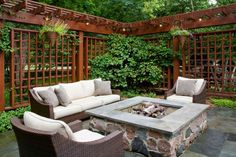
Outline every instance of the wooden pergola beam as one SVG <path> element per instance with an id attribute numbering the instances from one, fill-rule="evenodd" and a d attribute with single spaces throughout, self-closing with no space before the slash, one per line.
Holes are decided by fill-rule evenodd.
<path id="1" fill-rule="evenodd" d="M 212 26 L 223 25 L 236 23 L 235 13 L 236 7 L 236 3 L 216 8 L 201 10 L 193 12 L 180 14 L 169 16 L 162 17 L 155 19 L 135 22 L 129 23 L 124 23 L 100 17 L 82 13 L 73 11 L 66 9 L 45 4 L 37 2 L 30 0 L 26 1 L 22 0 L 18 0 L 17 3 L 14 3 L 9 0 L 0 0 L 3 8 L 3 12 L 8 10 L 11 12 L 5 12 L 0 18 L 5 20 L 23 23 L 41 25 L 43 24 L 43 17 L 48 16 L 53 17 L 64 20 L 68 23 L 72 30 L 76 30 L 97 33 L 105 34 L 118 33 L 134 35 L 140 35 L 151 34 L 169 31 L 172 26 L 179 21 L 181 27 L 185 29 L 189 29 L 205 27 Z M 9 14 L 13 12 L 17 12 L 17 14 Z M 127 28 L 130 31 L 122 31 Z M 25 8 L 25 11 L 20 11 Z"/>
<path id="2" fill-rule="evenodd" d="M 45 19 L 44 21 L 45 16 L 39 15 L 34 15 L 29 13 L 21 12 L 20 12 L 16 15 L 18 16 L 12 16 L 6 13 L 3 13 L 1 17 L 0 15 L 0 21 L 1 19 L 4 20 L 11 21 L 20 23 L 24 23 L 36 25 L 43 25 L 45 21 Z M 112 34 L 113 32 L 114 31 L 110 28 L 109 28 L 102 26 L 97 26 L 93 24 L 86 25 L 86 23 L 78 22 L 69 20 L 65 22 L 69 25 L 69 26 L 71 30 L 79 31 L 90 32 L 101 34 Z M 55 20 L 57 20 L 56 18 Z"/>

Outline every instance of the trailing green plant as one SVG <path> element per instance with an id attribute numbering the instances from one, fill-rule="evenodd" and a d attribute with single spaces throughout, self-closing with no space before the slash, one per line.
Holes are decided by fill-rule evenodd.
<path id="1" fill-rule="evenodd" d="M 113 88 L 124 88 L 128 89 L 133 88 L 139 88 L 146 87 L 152 85 L 157 85 L 161 83 L 162 77 L 162 68 L 167 67 L 172 65 L 173 53 L 171 49 L 167 48 L 165 44 L 162 41 L 159 46 L 149 43 L 145 42 L 142 38 L 138 37 L 128 37 L 121 35 L 112 35 L 108 37 L 107 48 L 107 53 L 102 56 L 97 56 L 94 60 L 90 60 L 92 65 L 92 77 L 95 78 L 100 77 L 106 80 L 111 80 Z"/>
<path id="2" fill-rule="evenodd" d="M 147 92 L 145 93 L 138 90 L 130 90 L 126 91 L 121 91 L 121 97 L 127 98 L 131 98 L 137 96 L 151 97 L 154 98 L 157 96 L 155 93 L 151 92 Z"/>
<path id="3" fill-rule="evenodd" d="M 188 36 L 192 34 L 188 31 L 184 29 L 182 29 L 177 26 L 173 26 L 170 30 L 169 33 L 173 36 Z"/>
<path id="4" fill-rule="evenodd" d="M 55 21 L 46 21 L 42 28 L 40 29 L 40 33 L 41 37 L 45 32 L 55 32 L 59 34 L 61 36 L 66 34 L 69 29 L 69 26 L 62 21 L 58 21 L 54 22 Z"/>
<path id="5" fill-rule="evenodd" d="M 30 106 L 27 107 L 19 108 L 15 110 L 8 111 L 4 111 L 1 113 L 0 114 L 0 133 L 5 132 L 12 129 L 12 127 L 10 121 L 13 117 L 23 118 L 23 115 L 25 111 L 30 111 Z"/>
<path id="6" fill-rule="evenodd" d="M 210 101 L 211 103 L 219 107 L 226 107 L 236 109 L 236 100 L 234 99 L 229 99 L 215 98 L 211 98 Z"/>

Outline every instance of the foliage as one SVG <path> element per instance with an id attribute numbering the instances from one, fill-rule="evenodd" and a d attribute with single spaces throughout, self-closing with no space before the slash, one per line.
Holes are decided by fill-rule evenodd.
<path id="1" fill-rule="evenodd" d="M 233 100 L 229 99 L 224 99 L 216 98 L 212 98 L 210 99 L 211 103 L 212 103 L 217 106 L 221 107 L 225 107 L 232 108 L 236 109 L 236 100 L 234 99 L 235 100 L 231 99 Z"/>
<path id="2" fill-rule="evenodd" d="M 12 27 L 13 29 L 14 25 L 13 23 L 4 23 L 4 27 L 1 29 L 0 30 L 1 37 L 0 42 L 0 52 L 4 52 L 6 54 L 10 54 L 12 51 L 10 37 L 10 32 Z"/>
<path id="3" fill-rule="evenodd" d="M 188 31 L 184 29 L 180 29 L 179 27 L 175 26 L 174 27 L 173 26 L 169 32 L 172 36 L 189 36 L 191 33 Z"/>
<path id="4" fill-rule="evenodd" d="M 29 111 L 30 110 L 30 106 L 27 107 L 19 108 L 15 110 L 8 111 L 4 111 L 1 113 L 0 114 L 0 132 L 5 132 L 12 129 L 11 123 L 10 122 L 11 118 L 15 117 L 22 118 L 25 111 Z"/>
<path id="5" fill-rule="evenodd" d="M 154 98 L 156 97 L 156 94 L 152 92 L 150 92 L 144 93 L 138 90 L 129 90 L 127 91 L 123 91 L 121 92 L 121 96 L 127 98 L 131 98 L 137 96 L 151 97 Z"/>
<path id="6" fill-rule="evenodd" d="M 128 37 L 121 35 L 112 35 L 108 37 L 107 48 L 107 52 L 104 56 L 99 56 L 95 59 L 91 61 L 92 63 L 92 77 L 95 78 L 100 77 L 106 80 L 111 80 L 113 88 L 132 88 L 145 86 L 152 85 L 157 85 L 161 82 L 162 76 L 162 67 L 167 67 L 172 65 L 173 54 L 172 50 L 167 48 L 164 43 L 161 42 L 159 46 L 154 45 L 150 43 L 145 42 L 142 38 L 136 37 Z"/>
<path id="7" fill-rule="evenodd" d="M 62 21 L 55 21 L 57 22 L 51 21 L 46 21 L 46 22 L 40 30 L 40 34 L 41 36 L 46 32 L 55 32 L 59 34 L 61 36 L 66 34 L 69 29 L 69 26 Z"/>
<path id="8" fill-rule="evenodd" d="M 209 0 L 167 0 L 110 0 L 71 0 L 38 0 L 38 1 L 46 3 L 57 6 L 63 7 L 77 11 L 91 14 L 111 19 L 117 20 L 123 22 L 129 22 L 147 19 L 165 16 L 178 14 L 179 13 L 190 12 L 202 9 L 207 9 L 207 8 L 220 6 L 236 2 L 236 0 L 217 0 L 217 4 L 209 3 Z"/>

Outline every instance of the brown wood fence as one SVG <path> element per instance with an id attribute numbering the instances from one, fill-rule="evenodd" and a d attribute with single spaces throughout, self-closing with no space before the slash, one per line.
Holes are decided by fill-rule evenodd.
<path id="1" fill-rule="evenodd" d="M 53 45 L 48 41 L 39 38 L 39 32 L 33 30 L 13 29 L 11 32 L 11 45 L 14 50 L 11 54 L 10 59 L 10 106 L 1 106 L 1 110 L 5 110 L 12 109 L 28 105 L 28 90 L 34 87 L 58 84 L 60 82 L 73 82 L 80 79 L 87 79 L 91 78 L 91 71 L 90 60 L 106 52 L 106 39 L 102 38 L 83 36 L 83 32 L 78 33 L 78 35 L 66 35 L 62 37 Z M 184 46 L 182 58 L 182 63 L 180 69 L 180 74 L 183 76 L 193 78 L 205 78 L 208 82 L 208 91 L 209 95 L 235 97 L 236 89 L 236 30 L 232 30 L 229 31 L 194 34 L 192 38 L 188 38 Z M 165 68 L 163 71 L 163 80 L 161 88 L 164 89 L 171 89 L 173 82 L 173 68 Z M 145 40 L 154 44 L 158 44 L 158 38 L 150 38 Z M 168 46 L 174 49 L 173 42 L 169 42 Z M 82 76 L 80 73 L 82 70 Z"/>
<path id="2" fill-rule="evenodd" d="M 228 31 L 214 32 L 208 33 L 204 33 L 194 34 L 192 38 L 188 38 L 185 44 L 185 47 L 183 55 L 182 70 L 182 75 L 187 77 L 194 78 L 203 78 L 208 81 L 208 94 L 214 96 L 219 96 L 236 97 L 236 30 L 230 30 Z"/>
<path id="3" fill-rule="evenodd" d="M 11 32 L 11 45 L 14 50 L 11 54 L 10 65 L 10 106 L 5 107 L 5 109 L 11 109 L 20 107 L 28 105 L 28 90 L 34 87 L 52 85 L 56 84 L 60 82 L 72 82 L 76 80 L 75 72 L 76 68 L 75 64 L 76 54 L 78 51 L 78 44 L 77 40 L 78 36 L 65 35 L 58 40 L 54 46 L 46 40 L 39 40 L 39 32 L 31 30 L 13 29 Z"/>

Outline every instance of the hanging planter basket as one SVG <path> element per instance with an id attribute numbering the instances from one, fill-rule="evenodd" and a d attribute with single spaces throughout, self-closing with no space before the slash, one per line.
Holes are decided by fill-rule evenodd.
<path id="1" fill-rule="evenodd" d="M 56 42 L 58 37 L 59 37 L 59 34 L 56 32 L 45 32 L 45 35 L 51 44 L 53 46 L 54 46 Z"/>

